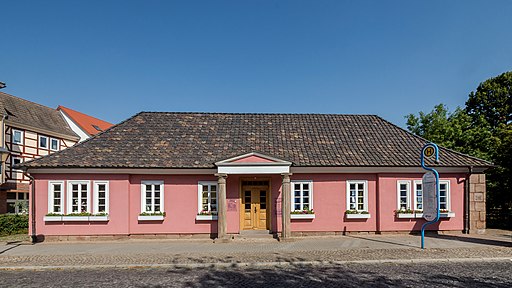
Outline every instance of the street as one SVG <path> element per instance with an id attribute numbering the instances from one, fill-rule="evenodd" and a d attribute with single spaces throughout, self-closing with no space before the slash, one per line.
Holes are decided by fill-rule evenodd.
<path id="1" fill-rule="evenodd" d="M 304 265 L 245 267 L 171 268 L 91 269 L 33 270 L 0 270 L 1 287 L 104 287 L 108 286 L 117 287 L 365 287 L 386 286 L 409 287 L 512 287 L 512 261 L 508 260 L 500 261 L 476 261 L 450 262 L 446 261 L 419 263 L 351 263 L 336 265 Z"/>

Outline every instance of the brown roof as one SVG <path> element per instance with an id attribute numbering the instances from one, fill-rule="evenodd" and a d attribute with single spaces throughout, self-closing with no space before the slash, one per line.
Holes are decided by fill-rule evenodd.
<path id="1" fill-rule="evenodd" d="M 91 116 L 77 111 L 63 106 L 58 105 L 57 110 L 62 111 L 70 118 L 84 131 L 90 136 L 95 135 L 113 126 L 113 124 Z"/>
<path id="2" fill-rule="evenodd" d="M 426 141 L 374 115 L 302 114 L 254 114 L 142 112 L 104 132 L 73 147 L 25 164 L 28 167 L 139 168 L 215 168 L 215 162 L 246 153 L 256 152 L 292 162 L 294 166 L 363 166 L 418 167 L 421 148 Z M 485 167 L 493 165 L 486 161 L 442 148 L 440 154 L 441 166 L 458 167 L 471 165 Z"/>
<path id="3" fill-rule="evenodd" d="M 0 92 L 0 113 L 8 116 L 7 121 L 14 125 L 18 124 L 31 127 L 42 130 L 48 133 L 53 133 L 62 135 L 72 139 L 79 139 L 77 135 L 73 132 L 59 111 L 6 93 Z"/>

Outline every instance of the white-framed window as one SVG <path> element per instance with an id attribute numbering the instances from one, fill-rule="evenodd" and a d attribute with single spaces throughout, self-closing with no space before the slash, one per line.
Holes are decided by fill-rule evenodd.
<path id="1" fill-rule="evenodd" d="M 311 210 L 313 209 L 313 181 L 309 180 L 292 180 L 291 183 L 292 193 L 291 198 L 291 207 L 292 211 Z"/>
<path id="2" fill-rule="evenodd" d="M 450 180 L 439 180 L 440 190 L 440 210 L 450 210 Z M 414 189 L 415 201 L 414 206 L 416 210 L 423 210 L 423 198 L 422 181 L 418 180 L 414 182 Z"/>
<path id="3" fill-rule="evenodd" d="M 153 213 L 164 212 L 164 181 L 142 181 L 141 186 L 142 184 L 141 191 L 141 213 Z"/>
<path id="4" fill-rule="evenodd" d="M 49 181 L 48 192 L 48 213 L 52 213 L 63 214 L 64 210 L 64 193 L 65 195 L 64 186 L 64 181 Z"/>
<path id="5" fill-rule="evenodd" d="M 7 192 L 7 213 L 18 214 L 24 214 L 28 213 L 29 193 L 25 192 Z"/>
<path id="6" fill-rule="evenodd" d="M 217 212 L 218 195 L 217 182 L 213 181 L 199 181 L 198 184 L 198 212 Z"/>
<path id="7" fill-rule="evenodd" d="M 411 202 L 410 198 L 411 194 L 410 191 L 411 181 L 402 180 L 398 180 L 397 183 L 397 209 L 400 210 L 406 210 L 411 209 Z"/>
<path id="8" fill-rule="evenodd" d="M 68 181 L 67 198 L 67 208 L 68 214 L 75 213 L 91 213 L 90 206 L 90 193 L 89 181 Z"/>
<path id="9" fill-rule="evenodd" d="M 14 129 L 12 131 L 12 142 L 15 144 L 22 144 L 23 142 L 23 131 Z"/>
<path id="10" fill-rule="evenodd" d="M 367 180 L 347 180 L 347 210 L 364 211 L 368 211 L 368 195 Z"/>
<path id="11" fill-rule="evenodd" d="M 19 169 L 15 169 L 14 166 L 21 164 L 23 161 L 24 160 L 20 157 L 15 156 L 11 156 L 11 169 L 14 171 L 22 171 Z"/>
<path id="12" fill-rule="evenodd" d="M 414 183 L 414 210 L 423 210 L 423 198 L 422 181 L 420 180 L 415 180 Z"/>
<path id="13" fill-rule="evenodd" d="M 440 192 L 439 190 L 440 196 L 440 209 L 443 210 L 450 210 L 450 182 L 447 180 L 440 180 Z"/>
<path id="14" fill-rule="evenodd" d="M 50 149 L 54 151 L 58 151 L 60 147 L 60 142 L 59 140 L 54 138 L 50 138 Z"/>
<path id="15" fill-rule="evenodd" d="M 49 149 L 48 148 L 48 138 L 49 137 L 40 135 L 39 138 L 39 148 Z"/>
<path id="16" fill-rule="evenodd" d="M 109 213 L 109 182 L 107 181 L 94 181 L 93 184 L 94 189 L 93 187 L 94 197 L 93 195 L 94 203 L 93 212 L 94 214 L 103 213 Z"/>

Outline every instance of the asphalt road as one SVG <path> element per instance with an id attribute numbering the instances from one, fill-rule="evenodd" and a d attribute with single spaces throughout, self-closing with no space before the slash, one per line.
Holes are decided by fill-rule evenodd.
<path id="1" fill-rule="evenodd" d="M 404 287 L 512 287 L 512 261 L 418 263 L 396 264 L 397 263 L 322 265 L 255 267 L 203 268 L 182 268 L 178 269 L 152 268 L 110 269 L 67 269 L 63 270 L 17 271 L 0 270 L 0 287 L 209 287 L 365 287 L 387 286 Z"/>

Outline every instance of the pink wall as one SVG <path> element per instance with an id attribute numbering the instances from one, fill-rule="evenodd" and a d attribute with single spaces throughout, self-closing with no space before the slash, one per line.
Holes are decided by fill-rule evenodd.
<path id="1" fill-rule="evenodd" d="M 231 162 L 234 163 L 269 163 L 274 162 L 274 161 L 257 156 L 253 155 L 233 161 Z"/>
<path id="2" fill-rule="evenodd" d="M 89 235 L 138 234 L 217 233 L 217 221 L 199 221 L 195 219 L 198 208 L 198 181 L 217 181 L 214 175 L 113 175 L 93 174 L 89 175 L 65 174 L 35 174 L 37 234 L 48 235 Z M 420 180 L 422 174 L 293 174 L 290 180 L 313 180 L 313 208 L 315 212 L 315 220 L 292 220 L 291 231 L 327 232 L 338 231 L 404 231 L 419 230 L 424 221 L 420 219 L 397 219 L 394 212 L 397 208 L 397 180 Z M 48 180 L 91 180 L 91 197 L 92 195 L 92 180 L 109 180 L 110 193 L 109 222 L 44 222 L 43 218 L 48 212 Z M 164 202 L 165 217 L 163 221 L 137 221 L 141 208 L 141 180 L 163 180 L 165 193 Z M 345 219 L 346 203 L 346 180 L 366 180 L 368 184 L 368 206 L 371 219 Z M 462 230 L 464 175 L 441 175 L 441 179 L 450 180 L 451 211 L 455 212 L 455 218 L 444 218 L 439 225 L 431 228 L 445 230 Z M 255 175 L 227 175 L 227 201 L 236 209 L 227 209 L 227 225 L 228 233 L 240 233 L 240 180 Z M 276 232 L 281 230 L 281 175 L 258 175 L 257 179 L 270 178 L 271 184 L 271 230 Z"/>

